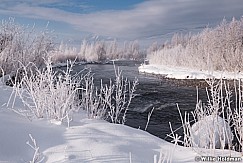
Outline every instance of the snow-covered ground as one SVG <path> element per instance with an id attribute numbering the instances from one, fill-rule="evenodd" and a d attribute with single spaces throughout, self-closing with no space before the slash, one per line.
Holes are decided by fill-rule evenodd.
<path id="1" fill-rule="evenodd" d="M 203 149 L 195 149 L 176 146 L 139 129 L 135 129 L 127 126 L 122 125 L 112 124 L 102 120 L 88 119 L 85 113 L 76 113 L 69 129 L 65 124 L 59 125 L 56 124 L 44 119 L 36 119 L 31 121 L 24 117 L 17 114 L 10 109 L 12 101 L 7 107 L 8 100 L 13 88 L 2 85 L 0 87 L 0 162 L 21 163 L 21 162 L 25 163 L 31 161 L 34 154 L 34 150 L 26 144 L 28 140 L 30 144 L 34 144 L 29 136 L 29 133 L 36 141 L 43 158 L 43 162 L 59 163 L 66 162 L 75 163 L 73 162 L 86 163 L 92 162 L 97 163 L 119 163 L 117 162 L 126 163 L 153 163 L 156 154 L 158 162 L 160 154 L 167 159 L 171 159 L 171 162 L 195 162 L 195 157 L 202 155 L 205 156 L 210 156 L 213 154 L 223 156 L 241 156 L 240 153 L 224 150 L 216 150 L 212 151 Z M 19 99 L 17 97 L 14 108 L 16 109 L 24 107 Z"/>
<path id="2" fill-rule="evenodd" d="M 158 74 L 162 75 L 166 78 L 183 79 L 206 79 L 210 78 L 223 79 L 236 79 L 243 78 L 243 73 L 236 72 L 236 73 L 231 72 L 213 71 L 215 72 L 209 71 L 199 70 L 195 70 L 187 68 L 177 67 L 171 67 L 160 65 L 148 64 L 150 65 L 141 65 L 139 68 L 139 72 L 145 73 Z"/>

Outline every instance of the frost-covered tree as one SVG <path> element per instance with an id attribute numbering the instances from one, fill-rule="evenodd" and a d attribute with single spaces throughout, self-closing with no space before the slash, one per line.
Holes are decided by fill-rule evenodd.
<path id="1" fill-rule="evenodd" d="M 124 42 L 124 47 L 118 47 L 118 44 L 116 40 L 112 41 L 99 41 L 101 40 L 91 41 L 83 40 L 80 47 L 80 51 L 78 52 L 75 50 L 77 49 L 61 43 L 58 50 L 53 53 L 54 58 L 53 61 L 56 62 L 64 62 L 69 59 L 70 60 L 76 59 L 77 61 L 96 62 L 102 62 L 114 59 L 124 59 L 139 60 L 144 57 L 140 49 L 138 41 L 126 42 Z"/>
<path id="2" fill-rule="evenodd" d="M 98 57 L 98 61 L 105 61 L 107 59 L 106 54 L 106 47 L 104 42 L 99 41 L 95 43 L 95 53 L 96 53 Z"/>
<path id="3" fill-rule="evenodd" d="M 87 43 L 88 42 L 84 39 L 81 44 L 80 48 L 80 52 L 78 54 L 79 59 L 81 60 L 85 60 L 85 55 Z"/>
<path id="4" fill-rule="evenodd" d="M 53 43 L 54 38 L 52 32 L 46 28 L 42 31 L 35 31 L 35 27 L 24 26 L 17 24 L 13 18 L 9 18 L 8 20 L 2 20 L 0 27 L 0 64 L 1 68 L 6 72 L 4 73 L 9 73 L 16 70 L 22 66 L 22 65 L 26 65 L 30 62 L 35 63 L 37 67 L 41 67 L 44 63 L 43 58 L 47 58 L 48 53 L 54 49 L 54 41 Z"/>
<path id="5" fill-rule="evenodd" d="M 118 59 L 120 54 L 119 50 L 118 49 L 118 45 L 116 40 L 113 40 L 113 41 L 109 43 L 107 47 L 107 52 L 106 50 L 107 54 L 108 59 Z"/>
<path id="6" fill-rule="evenodd" d="M 224 19 L 217 27 L 211 28 L 206 28 L 199 33 L 194 35 L 190 34 L 183 35 L 175 34 L 171 41 L 171 43 L 163 48 L 149 54 L 148 58 L 152 64 L 160 64 L 172 66 L 177 66 L 194 68 L 194 69 L 230 71 L 242 71 L 243 69 L 242 59 L 243 47 L 243 19 L 237 20 L 233 17 L 232 21 L 228 22 Z"/>
<path id="7" fill-rule="evenodd" d="M 142 55 L 140 53 L 140 49 L 139 44 L 137 40 L 129 42 L 124 42 L 123 53 L 123 55 L 122 55 L 124 59 L 127 59 L 138 60 L 142 58 Z"/>
<path id="8" fill-rule="evenodd" d="M 152 43 L 150 46 L 149 46 L 147 50 L 147 54 L 150 54 L 154 52 L 159 50 L 159 46 L 157 42 Z"/>
<path id="9" fill-rule="evenodd" d="M 64 42 L 61 42 L 58 49 L 53 52 L 52 53 L 52 61 L 56 63 L 61 62 L 66 62 L 68 60 L 73 60 L 78 59 L 77 56 L 78 56 L 77 49 L 75 47 L 67 46 L 69 45 L 62 43 Z"/>

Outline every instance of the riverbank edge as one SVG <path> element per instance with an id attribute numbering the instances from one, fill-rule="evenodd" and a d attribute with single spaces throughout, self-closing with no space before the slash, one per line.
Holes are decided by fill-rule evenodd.
<path id="1" fill-rule="evenodd" d="M 146 65 L 142 64 L 138 68 L 139 73 L 144 75 L 147 76 L 151 76 L 156 78 L 162 81 L 162 80 L 172 85 L 177 86 L 194 87 L 205 88 L 209 86 L 207 82 L 208 80 L 213 79 L 217 80 L 218 81 L 222 79 L 222 80 L 227 82 L 230 86 L 230 87 L 234 87 L 235 86 L 235 82 L 239 80 L 239 79 L 243 79 L 243 74 L 239 72 L 235 73 L 231 72 L 224 72 L 218 71 L 212 72 L 200 70 L 194 70 L 186 68 L 174 67 L 170 67 L 158 65 L 150 64 L 152 65 Z"/>

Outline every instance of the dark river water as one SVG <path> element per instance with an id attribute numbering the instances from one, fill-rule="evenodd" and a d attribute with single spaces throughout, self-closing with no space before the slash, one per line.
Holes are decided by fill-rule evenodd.
<path id="1" fill-rule="evenodd" d="M 178 104 L 181 111 L 184 114 L 185 111 L 189 112 L 194 110 L 196 105 L 197 95 L 196 87 L 176 86 L 165 80 L 143 74 L 139 74 L 138 69 L 139 63 L 131 61 L 118 61 L 114 63 L 123 72 L 123 76 L 127 78 L 132 81 L 136 76 L 139 81 L 136 92 L 137 96 L 133 100 L 126 115 L 126 125 L 144 130 L 147 122 L 148 114 L 154 106 L 154 110 L 151 117 L 147 130 L 150 133 L 165 140 L 170 141 L 170 140 L 166 135 L 172 132 L 169 127 L 169 122 L 171 122 L 173 129 L 177 129 L 181 126 L 181 122 L 176 103 Z M 98 84 L 101 79 L 105 82 L 109 81 L 110 78 L 114 79 L 115 74 L 113 64 L 88 64 L 86 65 L 76 65 L 73 70 L 78 71 L 84 68 L 90 68 L 94 74 L 95 80 Z M 199 91 L 199 99 L 206 99 L 205 93 L 205 89 Z M 178 130 L 177 132 L 179 135 L 183 135 L 182 130 Z"/>

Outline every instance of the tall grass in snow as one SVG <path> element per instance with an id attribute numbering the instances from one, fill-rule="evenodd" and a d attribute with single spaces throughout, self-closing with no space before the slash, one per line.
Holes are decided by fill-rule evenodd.
<path id="1" fill-rule="evenodd" d="M 242 109 L 243 99 L 242 101 L 243 95 L 242 87 L 243 83 L 242 80 L 238 80 L 235 84 L 235 91 L 230 89 L 229 84 L 225 81 L 217 81 L 211 78 L 208 82 L 210 88 L 207 92 L 208 96 L 208 100 L 207 104 L 203 104 L 199 99 L 195 111 L 190 113 L 185 112 L 183 116 L 179 109 L 179 111 L 181 118 L 184 136 L 183 142 L 184 146 L 191 147 L 195 150 L 200 152 L 200 148 L 210 149 L 211 152 L 213 152 L 217 149 L 225 149 L 236 150 L 242 152 L 243 138 L 243 114 Z"/>
<path id="2" fill-rule="evenodd" d="M 185 35 L 175 34 L 170 42 L 154 52 L 150 53 L 148 56 L 149 62 L 152 64 L 157 64 L 170 66 L 185 67 L 201 70 L 208 70 L 235 71 L 243 71 L 243 60 L 242 56 L 243 50 L 243 19 L 237 20 L 233 18 L 232 21 L 228 22 L 224 19 L 217 27 L 213 28 L 207 28 L 199 33 L 194 35 L 190 34 Z"/>

